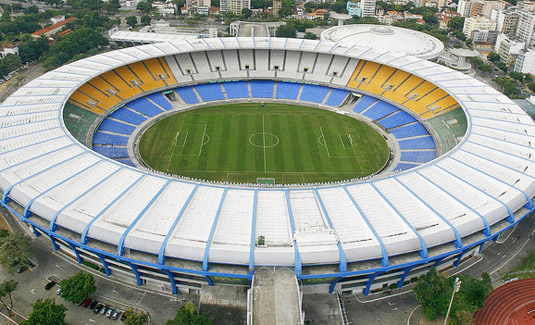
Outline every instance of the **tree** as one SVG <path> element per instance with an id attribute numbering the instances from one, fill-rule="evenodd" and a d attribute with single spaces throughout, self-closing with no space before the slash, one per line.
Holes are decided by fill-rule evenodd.
<path id="1" fill-rule="evenodd" d="M 149 25 L 151 21 L 151 17 L 148 15 L 143 15 L 142 17 L 141 15 L 140 21 L 142 25 Z"/>
<path id="2" fill-rule="evenodd" d="M 135 16 L 130 16 L 126 18 L 126 23 L 133 28 L 136 26 L 137 22 L 137 17 Z"/>
<path id="3" fill-rule="evenodd" d="M 316 34 L 310 32 L 306 32 L 304 36 L 305 39 L 309 39 L 313 40 L 317 39 L 317 38 Z"/>
<path id="4" fill-rule="evenodd" d="M 36 14 L 39 12 L 38 7 L 34 5 L 30 6 L 25 9 L 24 8 L 24 13 L 25 15 Z"/>
<path id="5" fill-rule="evenodd" d="M 465 18 L 464 17 L 456 16 L 457 17 L 452 17 L 452 19 L 447 23 L 448 27 L 452 30 L 456 30 L 461 31 L 463 30 Z"/>
<path id="6" fill-rule="evenodd" d="M 296 31 L 295 27 L 286 25 L 282 25 L 278 27 L 276 33 L 276 37 L 282 37 L 291 38 L 295 38 L 296 36 Z"/>
<path id="7" fill-rule="evenodd" d="M 503 62 L 498 62 L 497 65 L 498 68 L 505 72 L 507 72 L 508 68 L 506 64 Z"/>
<path id="8" fill-rule="evenodd" d="M 14 234 L 0 240 L 1 247 L 0 254 L 0 263 L 5 270 L 10 274 L 14 274 L 18 268 L 25 266 L 29 268 L 30 264 L 29 259 L 33 257 L 34 253 L 30 243 L 30 239 L 22 234 Z"/>
<path id="9" fill-rule="evenodd" d="M 333 4 L 331 5 L 331 9 L 336 12 L 339 13 L 343 13 L 347 14 L 346 3 L 345 1 L 339 0 Z"/>
<path id="10" fill-rule="evenodd" d="M 91 274 L 80 271 L 72 277 L 61 282 L 62 293 L 62 297 L 66 300 L 71 302 L 76 303 L 81 301 L 92 294 L 96 292 L 95 280 Z"/>
<path id="11" fill-rule="evenodd" d="M 535 83 L 529 83 L 527 86 L 530 91 L 535 92 Z"/>
<path id="12" fill-rule="evenodd" d="M 151 12 L 153 8 L 151 2 L 147 1 L 141 1 L 143 2 L 139 2 L 136 9 L 141 11 L 143 13 L 147 14 Z"/>
<path id="13" fill-rule="evenodd" d="M 116 13 L 119 11 L 120 5 L 119 0 L 111 0 L 103 4 L 103 9 L 105 9 L 108 14 Z"/>
<path id="14" fill-rule="evenodd" d="M 125 312 L 124 314 L 126 318 L 124 322 L 125 325 L 143 325 L 147 323 L 148 323 L 149 314 L 147 313 L 136 313 L 132 308 L 128 308 Z"/>
<path id="15" fill-rule="evenodd" d="M 292 15 L 294 11 L 295 5 L 294 1 L 292 0 L 282 0 L 281 8 L 279 9 L 278 13 L 279 17 L 286 17 Z"/>
<path id="16" fill-rule="evenodd" d="M 166 322 L 166 325 L 179 325 L 184 324 L 207 325 L 213 325 L 215 320 L 208 317 L 204 314 L 198 313 L 193 301 L 189 301 L 176 312 L 175 318 Z"/>
<path id="17" fill-rule="evenodd" d="M 5 307 L 11 317 L 12 313 L 13 305 L 13 300 L 11 294 L 13 292 L 16 290 L 18 284 L 19 283 L 13 280 L 8 280 L 10 281 L 3 281 L 0 285 L 0 303 Z M 5 300 L 3 299 L 7 296 L 8 298 L 10 303 L 9 308 Z"/>
<path id="18" fill-rule="evenodd" d="M 242 18 L 244 19 L 248 19 L 252 14 L 252 10 L 251 10 L 248 8 L 243 8 L 241 12 Z"/>
<path id="19" fill-rule="evenodd" d="M 486 64 L 479 64 L 477 67 L 477 69 L 483 72 L 491 73 L 492 71 L 492 69 L 490 65 Z"/>
<path id="20" fill-rule="evenodd" d="M 19 47 L 19 55 L 23 63 L 34 61 L 38 59 L 49 50 L 49 45 L 48 41 L 46 37 L 40 37 L 40 38 L 24 43 Z"/>
<path id="21" fill-rule="evenodd" d="M 453 322 L 457 325 L 472 325 L 473 323 L 473 317 L 471 312 L 464 310 L 460 310 L 455 313 L 455 319 L 457 319 Z"/>
<path id="22" fill-rule="evenodd" d="M 520 72 L 511 71 L 513 72 L 509 72 L 509 75 L 512 79 L 517 80 L 521 82 L 523 82 L 524 78 L 524 74 Z"/>
<path id="23" fill-rule="evenodd" d="M 529 74 L 524 74 L 524 82 L 529 83 L 533 82 L 533 77 Z"/>
<path id="24" fill-rule="evenodd" d="M 66 307 L 60 304 L 56 304 L 55 300 L 50 298 L 45 300 L 39 299 L 32 305 L 33 309 L 31 314 L 29 315 L 28 320 L 22 323 L 24 325 L 47 325 L 51 324 L 60 325 L 65 325 L 65 311 L 67 311 Z"/>
<path id="25" fill-rule="evenodd" d="M 495 63 L 500 61 L 500 57 L 499 54 L 498 54 L 494 52 L 490 52 L 487 56 L 487 59 L 490 61 Z"/>

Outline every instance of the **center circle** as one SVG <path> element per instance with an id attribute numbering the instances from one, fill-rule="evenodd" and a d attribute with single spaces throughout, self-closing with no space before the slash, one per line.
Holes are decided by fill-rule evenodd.
<path id="1" fill-rule="evenodd" d="M 263 132 L 258 132 L 260 133 L 255 133 L 250 136 L 249 139 L 249 143 L 254 146 L 257 147 L 264 148 L 268 148 L 276 146 L 279 142 L 280 141 L 279 137 L 271 133 Z"/>

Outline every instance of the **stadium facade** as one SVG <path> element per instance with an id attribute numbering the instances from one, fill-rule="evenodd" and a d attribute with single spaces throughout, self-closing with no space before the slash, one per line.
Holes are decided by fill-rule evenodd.
<path id="1" fill-rule="evenodd" d="M 533 211 L 532 199 L 535 193 L 534 123 L 526 113 L 504 95 L 471 77 L 425 60 L 397 53 L 324 41 L 269 38 L 213 38 L 126 48 L 83 59 L 49 72 L 20 88 L 0 105 L 0 183 L 3 205 L 32 228 L 35 234 L 49 237 L 54 248 L 101 266 L 107 275 L 111 273 L 172 292 L 202 289 L 202 285 L 227 284 L 249 286 L 258 266 L 290 266 L 305 290 L 355 292 L 368 292 L 395 283 L 400 286 L 434 266 L 442 269 L 457 266 L 465 258 L 475 255 L 488 243 Z M 136 166 L 131 136 L 136 129 L 175 109 L 232 101 L 276 100 L 334 109 L 350 106 L 354 115 L 385 130 L 397 145 L 392 170 L 366 179 L 335 183 L 264 187 L 248 184 L 224 184 L 173 177 Z M 466 120 L 465 135 L 448 142 L 434 128 L 441 123 L 447 129 L 462 121 L 447 117 L 458 111 Z"/>

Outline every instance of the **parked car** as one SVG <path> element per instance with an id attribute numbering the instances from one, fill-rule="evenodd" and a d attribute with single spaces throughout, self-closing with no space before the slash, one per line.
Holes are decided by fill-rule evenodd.
<path id="1" fill-rule="evenodd" d="M 81 300 L 75 303 L 76 306 L 80 306 L 84 301 L 84 299 Z"/>
<path id="2" fill-rule="evenodd" d="M 110 307 L 107 311 L 106 313 L 106 317 L 109 318 L 113 315 L 112 314 L 115 310 L 115 308 L 114 307 Z"/>
<path id="3" fill-rule="evenodd" d="M 92 302 L 92 298 L 86 298 L 83 302 L 83 304 L 82 304 L 84 308 L 87 308 L 90 304 Z"/>
<path id="4" fill-rule="evenodd" d="M 45 290 L 47 290 L 47 291 L 51 289 L 52 287 L 56 285 L 55 281 L 52 281 L 48 282 L 45 286 Z"/>
<path id="5" fill-rule="evenodd" d="M 91 310 L 95 309 L 96 305 L 97 307 L 98 302 L 97 300 L 93 300 L 89 306 L 90 311 Z"/>
<path id="6" fill-rule="evenodd" d="M 113 314 L 111 318 L 114 320 L 116 320 L 121 313 L 123 311 L 119 310 L 116 310 Z"/>
<path id="7" fill-rule="evenodd" d="M 125 313 L 123 313 L 120 319 L 123 323 L 126 319 L 126 317 Z"/>
<path id="8" fill-rule="evenodd" d="M 25 266 L 20 266 L 17 270 L 16 272 L 19 274 L 20 274 L 27 270 L 27 267 Z"/>
<path id="9" fill-rule="evenodd" d="M 60 289 L 59 287 L 56 291 L 56 295 L 61 295 L 62 291 L 61 287 Z"/>
<path id="10" fill-rule="evenodd" d="M 112 307 L 109 306 L 105 306 L 101 309 L 100 314 L 103 315 L 107 312 L 107 310 Z"/>
<path id="11" fill-rule="evenodd" d="M 94 308 L 93 312 L 94 314 L 98 314 L 104 307 L 104 305 L 103 304 L 99 304 Z"/>

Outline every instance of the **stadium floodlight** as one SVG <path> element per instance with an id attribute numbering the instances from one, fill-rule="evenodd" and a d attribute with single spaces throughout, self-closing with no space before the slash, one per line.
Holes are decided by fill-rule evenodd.
<path id="1" fill-rule="evenodd" d="M 462 281 L 457 277 L 456 276 L 454 283 L 454 287 L 451 298 L 447 313 L 445 317 L 444 324 L 445 325 L 447 324 L 448 317 L 450 312 L 454 297 L 455 293 L 457 293 L 460 289 L 460 288 Z"/>

